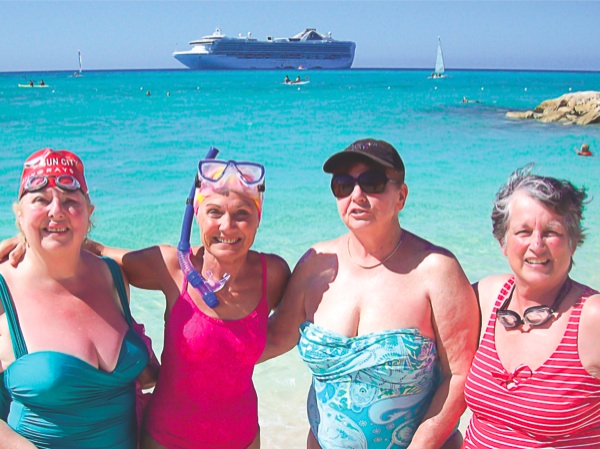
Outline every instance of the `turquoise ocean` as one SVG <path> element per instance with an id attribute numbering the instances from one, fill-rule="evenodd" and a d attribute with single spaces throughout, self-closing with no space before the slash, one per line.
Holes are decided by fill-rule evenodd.
<path id="1" fill-rule="evenodd" d="M 16 199 L 23 159 L 33 151 L 46 147 L 72 150 L 83 158 L 92 200 L 96 207 L 91 237 L 109 245 L 136 248 L 162 243 L 178 244 L 185 199 L 192 184 L 198 160 L 214 145 L 220 150 L 220 158 L 257 161 L 265 164 L 267 175 L 264 212 L 254 249 L 280 254 L 293 267 L 300 256 L 316 241 L 334 238 L 345 231 L 321 166 L 328 156 L 360 138 L 371 137 L 390 141 L 404 158 L 409 195 L 407 206 L 400 214 L 401 226 L 453 251 L 471 281 L 509 268 L 492 236 L 490 214 L 494 194 L 513 170 L 534 161 L 537 173 L 565 178 L 587 188 L 591 199 L 584 217 L 589 237 L 576 254 L 572 277 L 600 290 L 600 125 L 581 127 L 505 118 L 506 111 L 532 109 L 541 102 L 572 91 L 600 90 L 600 72 L 451 71 L 447 79 L 427 80 L 428 70 L 364 70 L 286 73 L 292 78 L 310 76 L 310 84 L 299 86 L 283 85 L 284 71 L 200 72 L 182 71 L 111 71 L 85 72 L 81 78 L 65 72 L 0 74 L 0 239 L 16 234 L 12 205 Z M 304 404 L 310 376 L 294 351 L 257 367 L 254 375 L 259 395 L 263 448 L 303 448 L 307 429 Z M 132 290 L 132 308 L 137 318 L 146 324 L 158 354 L 161 350 L 164 300 L 159 293 Z M 578 157 L 573 150 L 586 141 L 596 157 Z M 21 89 L 30 78 L 50 85 L 45 89 Z M 463 96 L 476 102 L 461 103 Z M 191 238 L 198 243 L 197 228 Z"/>

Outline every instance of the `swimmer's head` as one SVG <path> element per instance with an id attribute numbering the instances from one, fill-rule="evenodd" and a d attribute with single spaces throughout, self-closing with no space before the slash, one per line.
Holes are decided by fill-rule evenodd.
<path id="1" fill-rule="evenodd" d="M 199 185 L 196 189 L 194 204 L 194 210 L 197 214 L 199 205 L 202 204 L 206 197 L 214 193 L 225 193 L 231 191 L 239 193 L 250 198 L 257 208 L 259 219 L 261 215 L 265 186 L 265 182 L 264 178 L 265 172 L 264 166 L 258 163 L 237 161 L 231 160 L 227 161 L 211 159 L 204 159 L 199 162 L 198 171 L 198 177 Z"/>

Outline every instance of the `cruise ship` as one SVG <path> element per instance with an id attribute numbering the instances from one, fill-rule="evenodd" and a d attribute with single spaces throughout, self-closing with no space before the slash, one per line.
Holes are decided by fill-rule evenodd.
<path id="1" fill-rule="evenodd" d="M 350 41 L 339 41 L 332 39 L 330 32 L 326 37 L 311 27 L 290 38 L 276 38 L 268 37 L 264 42 L 251 37 L 249 32 L 247 36 L 229 37 L 221 33 L 221 29 L 216 29 L 213 34 L 190 42 L 193 47 L 191 50 L 174 52 L 173 56 L 184 65 L 194 70 L 225 70 L 248 69 L 349 69 L 352 65 L 354 57 L 356 44 Z"/>

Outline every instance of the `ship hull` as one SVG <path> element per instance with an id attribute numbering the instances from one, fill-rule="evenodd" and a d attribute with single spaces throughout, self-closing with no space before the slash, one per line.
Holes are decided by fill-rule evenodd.
<path id="1" fill-rule="evenodd" d="M 223 55 L 203 54 L 188 52 L 177 52 L 172 55 L 184 65 L 193 70 L 245 70 L 260 69 L 264 70 L 291 69 L 296 69 L 301 66 L 304 69 L 315 69 L 338 70 L 347 69 L 351 68 L 354 57 L 353 51 L 351 57 L 332 60 L 328 59 L 286 58 L 266 58 L 262 59 L 247 57 L 235 57 Z"/>

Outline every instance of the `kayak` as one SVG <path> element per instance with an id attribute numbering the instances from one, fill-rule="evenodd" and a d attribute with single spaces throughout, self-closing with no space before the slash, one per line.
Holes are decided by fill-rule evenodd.
<path id="1" fill-rule="evenodd" d="M 304 80 L 306 81 L 290 82 L 285 82 L 282 84 L 289 85 L 304 85 L 310 83 L 310 80 Z"/>
<path id="2" fill-rule="evenodd" d="M 30 84 L 18 84 L 18 87 L 21 88 L 47 88 L 50 86 L 46 85 L 35 85 L 35 83 L 32 87 Z"/>

